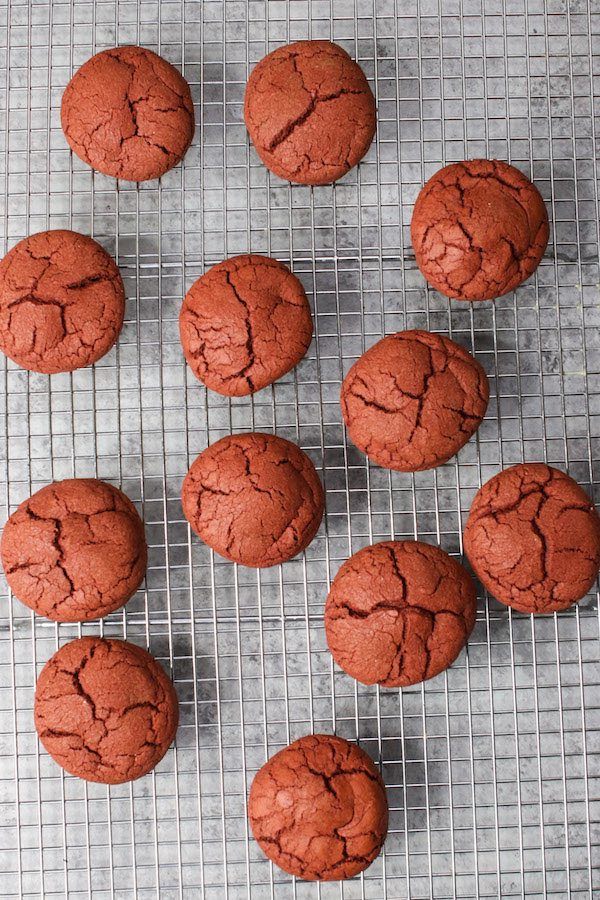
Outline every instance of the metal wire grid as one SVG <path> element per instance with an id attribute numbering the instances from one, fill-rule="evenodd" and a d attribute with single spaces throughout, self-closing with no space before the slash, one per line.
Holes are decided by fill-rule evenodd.
<path id="1" fill-rule="evenodd" d="M 115 255 L 124 277 L 129 304 L 119 346 L 92 369 L 47 378 L 4 365 L 2 371 L 2 453 L 6 514 L 50 478 L 96 475 L 120 485 L 141 507 L 151 550 L 146 584 L 123 612 L 82 628 L 51 625 L 6 596 L 0 620 L 0 893 L 1 897 L 420 898 L 598 897 L 599 893 L 600 750 L 600 649 L 597 595 L 565 614 L 533 620 L 482 597 L 469 649 L 445 675 L 403 692 L 366 688 L 335 671 L 325 645 L 320 615 L 329 580 L 348 553 L 375 539 L 417 536 L 460 554 L 461 526 L 476 488 L 502 465 L 541 458 L 563 467 L 592 491 L 599 481 L 600 341 L 597 137 L 600 17 L 595 1 L 489 0 L 454 2 L 379 0 L 292 2 L 1 2 L 0 60 L 7 79 L 0 94 L 4 123 L 0 147 L 4 245 L 47 227 L 70 227 L 95 236 Z M 154 773 L 138 782 L 109 789 L 64 776 L 40 749 L 32 725 L 33 688 L 38 670 L 58 646 L 80 633 L 125 636 L 148 647 L 172 671 L 182 705 L 177 744 Z M 362 877 L 342 885 L 297 884 L 267 862 L 249 837 L 244 803 L 252 776 L 265 759 L 291 739 L 318 729 L 356 739 L 380 762 L 391 804 L 391 827 L 384 853 Z M 344 437 L 338 401 L 341 378 L 354 359 L 381 335 L 405 327 L 422 327 L 449 334 L 473 351 L 490 375 L 493 401 L 479 435 L 449 465 L 410 477 L 369 466 Z M 552 243 L 536 277 L 515 295 L 475 307 L 448 302 L 426 289 L 414 263 L 408 232 L 412 204 L 423 181 L 443 163 L 477 155 L 508 159 L 533 176 L 550 207 Z M 301 37 L 332 37 L 358 58 L 377 94 L 378 141 L 361 166 L 332 188 L 290 187 L 269 176 L 248 144 L 240 110 L 248 69 L 273 46 Z M 189 534 L 179 503 L 180 482 L 194 454 L 225 433 L 251 428 L 273 430 L 300 443 L 321 470 L 327 491 L 326 524 L 303 558 L 260 574 L 222 562 Z M 206 392 L 185 370 L 176 329 L 182 293 L 205 268 L 228 255 L 249 250 L 273 254 L 294 267 L 312 299 L 317 335 L 307 358 L 294 373 L 254 398 L 230 401 Z M 135 186 L 95 175 L 68 152 L 58 124 L 61 93 L 76 66 L 103 47 L 141 42 L 180 67 L 191 85 L 200 127 L 184 163 L 156 183 Z"/>

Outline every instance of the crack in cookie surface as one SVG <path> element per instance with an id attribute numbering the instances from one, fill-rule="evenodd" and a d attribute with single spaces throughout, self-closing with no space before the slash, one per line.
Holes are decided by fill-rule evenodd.
<path id="1" fill-rule="evenodd" d="M 310 184 L 327 184 L 341 177 L 360 161 L 369 148 L 375 132 L 375 102 L 369 85 L 361 69 L 342 48 L 328 41 L 300 41 L 277 49 L 261 60 L 251 73 L 245 93 L 244 116 L 249 133 L 259 155 L 267 167 L 281 177 L 291 181 Z"/>
<path id="2" fill-rule="evenodd" d="M 185 478 L 182 490 L 182 502 L 184 513 L 193 529 L 205 543 L 222 556 L 247 566 L 258 567 L 272 566 L 295 556 L 308 546 L 318 530 L 324 510 L 323 488 L 311 460 L 297 445 L 276 436 L 258 433 L 249 433 L 229 436 L 211 445 L 197 457 Z"/>
<path id="3" fill-rule="evenodd" d="M 122 327 L 125 304 L 123 283 L 116 264 L 102 246 L 89 237 L 68 230 L 54 230 L 31 235 L 14 246 L 0 263 L 0 350 L 24 368 L 47 374 L 70 371 L 91 364 L 101 358 L 114 344 Z"/>
<path id="4" fill-rule="evenodd" d="M 388 816 L 387 798 L 382 780 L 369 756 L 356 745 L 330 735 L 309 735 L 293 743 L 272 757 L 260 770 L 254 778 L 249 797 L 249 817 L 255 838 L 267 856 L 287 872 L 308 880 L 334 880 L 350 878 L 367 868 L 379 853 L 387 834 Z"/>
<path id="5" fill-rule="evenodd" d="M 536 187 L 517 169 L 500 161 L 474 160 L 448 166 L 437 172 L 426 184 L 417 198 L 411 224 L 411 236 L 417 263 L 427 282 L 448 297 L 467 300 L 493 299 L 511 291 L 532 275 L 541 260 L 548 241 L 549 229 L 546 207 Z"/>
<path id="6" fill-rule="evenodd" d="M 273 259 L 256 255 L 244 255 L 229 259 L 215 266 L 194 283 L 186 295 L 180 314 L 180 336 L 187 362 L 195 375 L 211 389 L 228 396 L 243 396 L 261 389 L 289 372 L 305 355 L 312 337 L 312 320 L 306 295 L 300 283 L 286 266 Z"/>
<path id="7" fill-rule="evenodd" d="M 422 331 L 407 331 L 387 336 L 365 352 L 349 371 L 342 385 L 341 397 L 342 413 L 352 441 L 376 463 L 384 467 L 404 471 L 416 471 L 434 467 L 448 460 L 464 446 L 480 425 L 486 410 L 489 396 L 488 380 L 482 367 L 468 352 L 448 338 Z"/>
<path id="8" fill-rule="evenodd" d="M 345 562 L 334 579 L 325 605 L 325 627 L 328 644 L 334 658 L 341 668 L 362 683 L 396 687 L 411 685 L 433 677 L 453 663 L 465 644 L 475 622 L 476 594 L 472 581 L 462 566 L 437 547 L 414 541 L 380 542 L 362 549 Z"/>
<path id="9" fill-rule="evenodd" d="M 146 572 L 147 552 L 143 523 L 131 501 L 114 486 L 94 479 L 71 479 L 48 485 L 23 502 L 10 517 L 4 528 L 0 549 L 3 567 L 10 587 L 17 598 L 40 614 L 57 621 L 68 622 L 85 621 L 100 618 L 121 607 L 137 590 Z"/>
<path id="10" fill-rule="evenodd" d="M 485 484 L 475 496 L 465 530 L 465 550 L 473 569 L 488 591 L 500 601 L 524 613 L 547 613 L 565 609 L 585 596 L 597 577 L 600 564 L 600 519 L 589 498 L 576 482 L 565 473 L 544 464 L 518 464 L 501 472 Z"/>
<path id="11" fill-rule="evenodd" d="M 90 58 L 72 78 L 64 92 L 61 110 L 62 127 L 70 147 L 81 159 L 102 173 L 127 180 L 140 181 L 158 178 L 181 161 L 192 140 L 194 129 L 194 110 L 189 86 L 181 74 L 165 60 L 145 48 L 126 46 L 103 51 Z"/>
<path id="12" fill-rule="evenodd" d="M 113 784 L 129 781 L 146 774 L 161 760 L 175 736 L 178 720 L 178 706 L 175 691 L 165 672 L 152 656 L 141 648 L 124 641 L 108 639 L 81 638 L 62 647 L 46 664 L 37 682 L 34 709 L 35 725 L 43 745 L 58 764 L 72 774 L 90 781 Z"/>

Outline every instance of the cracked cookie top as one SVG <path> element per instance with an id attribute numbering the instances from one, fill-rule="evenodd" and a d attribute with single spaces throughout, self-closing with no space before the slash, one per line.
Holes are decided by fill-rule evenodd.
<path id="1" fill-rule="evenodd" d="M 119 608 L 134 594 L 144 577 L 147 563 L 147 550 L 143 524 L 132 502 L 114 486 L 94 479 L 70 479 L 47 485 L 21 504 L 8 520 L 3 530 L 0 553 L 8 584 L 16 597 L 39 614 L 60 622 L 76 622 L 98 619 Z"/>
<path id="2" fill-rule="evenodd" d="M 91 238 L 69 230 L 51 230 L 29 236 L 14 246 L 0 263 L 0 349 L 17 364 L 28 370 L 49 374 L 70 371 L 95 363 L 114 345 L 122 327 L 125 305 L 123 282 L 116 264 L 103 247 Z"/>
<path id="3" fill-rule="evenodd" d="M 467 351 L 448 338 L 415 329 L 386 336 L 364 353 L 349 371 L 342 385 L 341 402 L 343 416 L 352 442 L 374 462 L 383 467 L 403 471 L 417 471 L 438 466 L 456 454 L 477 430 L 486 411 L 489 395 L 488 380 L 482 367 Z"/>
<path id="4" fill-rule="evenodd" d="M 207 387 L 224 395 L 239 396 L 250 394 L 272 383 L 296 366 L 306 353 L 312 337 L 312 322 L 309 304 L 302 285 L 286 266 L 274 259 L 258 255 L 242 255 L 226 260 L 213 267 L 194 283 L 186 295 L 180 314 L 180 336 L 186 359 L 195 376 L 205 383 Z"/>
<path id="5" fill-rule="evenodd" d="M 280 47 L 263 58 L 250 74 L 245 94 L 244 115 L 249 135 L 262 161 L 275 174 L 288 181 L 315 185 L 331 183 L 342 177 L 361 160 L 369 148 L 375 134 L 376 120 L 375 100 L 362 70 L 341 47 L 328 41 L 307 40 Z"/>
<path id="6" fill-rule="evenodd" d="M 345 562 L 334 579 L 325 605 L 325 626 L 328 645 L 335 660 L 344 671 L 364 684 L 379 684 L 386 687 L 405 687 L 433 677 L 448 668 L 455 660 L 464 646 L 474 626 L 476 613 L 476 591 L 472 580 L 461 565 L 438 547 L 415 541 L 388 541 L 363 548 Z"/>
<path id="7" fill-rule="evenodd" d="M 89 781 L 111 784 L 118 784 L 136 779 L 152 770 L 164 756 L 175 735 L 178 722 L 178 701 L 173 685 L 160 665 L 147 651 L 126 641 L 85 637 L 70 642 L 59 649 L 45 665 L 37 681 L 34 706 L 35 726 L 43 746 L 56 762 L 69 773 Z"/>
<path id="8" fill-rule="evenodd" d="M 501 161 L 473 160 L 446 166 L 433 175 L 421 190 L 416 202 L 411 224 L 411 237 L 417 263 L 426 280 L 436 289 L 450 298 L 472 301 L 493 299 L 511 291 L 531 276 L 536 269 L 545 251 L 549 235 L 547 210 L 539 191 L 519 170 Z"/>
<path id="9" fill-rule="evenodd" d="M 158 178 L 180 162 L 192 141 L 194 130 L 194 110 L 189 85 L 176 68 L 150 50 L 135 46 L 125 46 L 99 52 L 84 63 L 68 84 L 63 95 L 61 110 L 61 123 L 66 139 L 75 154 L 94 169 L 106 175 L 137 182 Z"/>
<path id="10" fill-rule="evenodd" d="M 513 466 L 498 473 L 479 490 L 472 504 L 464 535 L 465 552 L 477 577 L 496 599 L 523 613 L 549 613 L 565 609 L 585 596 L 596 580 L 600 566 L 600 518 L 589 498 L 579 485 L 566 473 L 541 463 L 527 463 Z"/>
<path id="11" fill-rule="evenodd" d="M 307 547 L 314 537 L 320 525 L 324 509 L 323 488 L 311 460 L 297 445 L 277 436 L 259 433 L 246 433 L 226 437 L 211 445 L 196 458 L 183 482 L 182 495 L 183 511 L 192 528 L 205 543 L 223 557 L 249 567 L 267 567 L 289 560 Z"/>
<path id="12" fill-rule="evenodd" d="M 270 758 L 254 778 L 249 795 L 248 812 L 253 834 L 265 855 L 285 871 L 302 879 L 329 881 L 351 878 L 368 867 L 378 855 L 385 840 L 388 824 L 388 805 L 384 784 L 370 757 L 356 745 L 338 737 L 316 734 L 301 738 Z"/>

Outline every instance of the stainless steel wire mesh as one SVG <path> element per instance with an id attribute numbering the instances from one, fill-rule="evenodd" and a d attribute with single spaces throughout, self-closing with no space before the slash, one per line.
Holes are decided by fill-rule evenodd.
<path id="1" fill-rule="evenodd" d="M 462 523 L 476 488 L 503 465 L 538 458 L 565 468 L 591 492 L 600 484 L 600 353 L 598 157 L 600 86 L 600 8 L 595 0 L 395 0 L 70 2 L 0 0 L 0 205 L 5 249 L 30 232 L 65 226 L 94 235 L 118 260 L 128 293 L 126 323 L 118 346 L 95 367 L 48 378 L 2 363 L 0 407 L 5 516 L 33 490 L 55 478 L 96 475 L 122 486 L 144 515 L 151 553 L 146 584 L 124 611 L 87 626 L 55 626 L 31 614 L 5 592 L 0 611 L 0 891 L 1 897 L 278 898 L 589 898 L 600 896 L 600 648 L 597 594 L 567 613 L 532 620 L 480 595 L 477 625 L 466 651 L 445 675 L 401 692 L 359 686 L 331 666 L 320 618 L 329 581 L 347 554 L 374 539 L 418 536 L 460 555 Z M 153 774 L 132 784 L 108 788 L 65 777 L 38 745 L 31 718 L 35 675 L 58 645 L 81 633 L 123 636 L 148 647 L 172 672 L 182 704 L 177 744 Z M 269 864 L 249 837 L 244 804 L 252 775 L 270 754 L 305 732 L 332 731 L 358 741 L 379 762 L 390 793 L 391 827 L 384 853 L 363 876 L 343 885 L 296 883 Z M 341 378 L 356 357 L 382 335 L 408 326 L 447 333 L 474 352 L 490 376 L 493 400 L 479 435 L 450 464 L 413 476 L 371 468 L 345 438 L 338 401 Z M 534 178 L 549 207 L 552 240 L 537 275 L 514 295 L 476 306 L 447 301 L 428 291 L 415 265 L 408 234 L 412 206 L 421 183 L 444 163 L 478 155 L 506 159 Z M 327 521 L 306 555 L 282 567 L 257 573 L 223 562 L 190 535 L 179 505 L 180 482 L 194 454 L 225 433 L 254 428 L 275 431 L 306 448 L 322 473 L 327 491 Z M 270 48 L 305 36 L 333 38 L 363 66 L 378 98 L 378 137 L 363 164 L 333 187 L 292 187 L 269 175 L 249 145 L 242 119 L 243 90 L 249 70 Z M 246 250 L 271 254 L 291 265 L 304 283 L 313 305 L 317 333 L 308 357 L 293 374 L 252 398 L 228 401 L 204 390 L 186 370 L 178 341 L 177 316 L 184 290 L 211 264 Z M 59 125 L 60 94 L 74 70 L 97 50 L 125 43 L 147 45 L 181 68 L 192 87 L 199 126 L 184 163 L 156 182 L 134 186 L 97 175 L 70 154 Z"/>

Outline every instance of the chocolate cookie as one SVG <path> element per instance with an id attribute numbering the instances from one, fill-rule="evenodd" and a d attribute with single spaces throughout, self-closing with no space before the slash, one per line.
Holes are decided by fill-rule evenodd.
<path id="1" fill-rule="evenodd" d="M 117 784 L 134 780 L 151 771 L 164 756 L 175 736 L 178 722 L 178 701 L 173 685 L 160 665 L 147 651 L 126 641 L 85 637 L 70 642 L 59 649 L 44 667 L 37 681 L 34 708 L 35 726 L 43 746 L 56 762 L 69 773 L 89 781 L 107 784 Z"/>
<path id="2" fill-rule="evenodd" d="M 185 357 L 195 376 L 204 382 L 207 387 L 224 395 L 239 396 L 250 394 L 270 384 L 295 367 L 305 354 L 312 338 L 312 322 L 310 308 L 302 285 L 286 266 L 274 259 L 258 255 L 244 255 L 231 258 L 213 267 L 194 283 L 186 295 L 180 314 L 180 335 Z"/>
<path id="3" fill-rule="evenodd" d="M 52 230 L 31 235 L 14 246 L 0 263 L 0 350 L 25 369 L 48 374 L 70 371 L 92 364 L 106 354 L 116 341 L 123 323 L 125 300 L 123 284 L 117 265 L 100 244 L 89 237 L 67 230 Z"/>
<path id="4" fill-rule="evenodd" d="M 179 71 L 159 56 L 147 49 L 135 46 L 125 46 L 99 52 L 84 63 L 68 84 L 62 97 L 61 122 L 65 136 L 74 153 L 93 168 L 106 175 L 137 182 L 158 178 L 181 161 L 191 143 L 194 131 L 194 110 L 189 86 Z"/>
<path id="5" fill-rule="evenodd" d="M 378 855 L 385 840 L 388 824 L 388 803 L 383 782 L 370 757 L 356 745 L 338 737 L 317 734 L 301 738 L 273 756 L 259 771 L 253 781 L 249 795 L 248 812 L 253 834 L 265 855 L 286 872 L 306 880 L 330 881 L 351 878 L 368 867 Z"/>
<path id="6" fill-rule="evenodd" d="M 588 496 L 575 481 L 563 472 L 541 463 L 527 463 L 513 466 L 498 473 L 479 490 L 472 504 L 464 535 L 464 548 L 474 571 L 487 590 L 498 600 L 523 613 L 548 613 L 563 610 L 582 598 L 593 585 L 600 567 L 600 519 Z"/>
<path id="7" fill-rule="evenodd" d="M 199 455 L 192 465 L 183 483 L 182 496 L 183 511 L 192 528 L 205 543 L 223 557 L 249 567 L 268 567 L 291 559 L 308 546 L 318 530 L 324 512 L 324 495 L 320 480 L 310 459 L 298 446 L 277 436 L 258 433 L 248 433 L 228 436 L 211 445 Z"/>
<path id="8" fill-rule="evenodd" d="M 457 658 L 473 629 L 476 613 L 476 592 L 472 580 L 461 565 L 436 546 L 414 541 L 387 541 L 363 548 L 344 563 L 333 581 L 325 608 L 325 626 L 328 645 L 335 660 L 344 671 L 364 684 L 379 684 L 386 687 L 405 687 L 433 677 L 448 668 Z"/>
<path id="9" fill-rule="evenodd" d="M 361 160 L 369 148 L 375 134 L 376 120 L 375 100 L 362 70 L 341 47 L 328 41 L 307 40 L 280 47 L 262 59 L 250 74 L 245 94 L 244 115 L 249 135 L 261 159 L 268 168 L 283 179 L 298 183 L 318 185 L 330 183 L 342 177 Z"/>
<path id="10" fill-rule="evenodd" d="M 352 442 L 374 462 L 383 467 L 403 471 L 415 471 L 432 468 L 445 462 L 459 451 L 478 428 L 486 411 L 489 395 L 489 386 L 484 370 L 468 352 L 448 338 L 423 331 L 405 331 L 385 337 L 364 353 L 349 371 L 342 385 L 341 402 L 343 416 Z"/>
<path id="11" fill-rule="evenodd" d="M 518 170 L 502 161 L 473 160 L 446 166 L 431 177 L 417 197 L 411 224 L 411 237 L 417 263 L 426 280 L 447 297 L 471 301 L 493 299 L 512 291 L 534 273 L 544 253 L 549 237 L 548 217 L 544 202 L 537 188 Z"/>
<path id="12" fill-rule="evenodd" d="M 93 479 L 73 479 L 51 483 L 20 504 L 5 525 L 0 546 L 1 559 L 9 586 L 18 599 L 39 614 L 60 622 L 74 622 L 98 619 L 119 608 L 134 594 L 144 577 L 147 563 L 147 550 L 143 524 L 133 504 L 121 491 L 109 484 Z"/>

